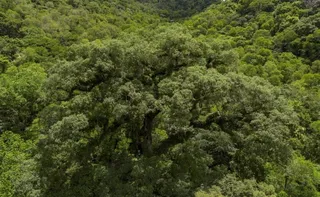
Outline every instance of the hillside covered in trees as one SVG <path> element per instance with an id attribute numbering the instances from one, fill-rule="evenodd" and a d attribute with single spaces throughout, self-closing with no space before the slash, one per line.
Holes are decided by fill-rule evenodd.
<path id="1" fill-rule="evenodd" d="M 280 197 L 320 197 L 320 0 L 314 0 L 50 0 L 0 0 L 0 197 Z"/>

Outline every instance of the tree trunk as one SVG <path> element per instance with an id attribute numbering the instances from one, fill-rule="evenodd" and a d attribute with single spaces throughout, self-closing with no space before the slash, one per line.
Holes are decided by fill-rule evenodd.
<path id="1" fill-rule="evenodd" d="M 155 118 L 160 112 L 158 109 L 157 111 L 146 114 L 144 120 L 142 128 L 141 127 L 139 139 L 140 140 L 139 144 L 141 144 L 141 151 L 140 149 L 141 154 L 142 154 L 146 156 L 151 156 L 153 152 L 152 147 L 152 133 L 154 124 L 154 120 Z"/>

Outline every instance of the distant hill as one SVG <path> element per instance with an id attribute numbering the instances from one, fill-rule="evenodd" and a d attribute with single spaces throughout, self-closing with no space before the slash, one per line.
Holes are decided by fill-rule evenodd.
<path id="1" fill-rule="evenodd" d="M 204 10 L 205 8 L 214 3 L 218 3 L 221 1 L 219 0 L 137 0 L 144 3 L 148 3 L 159 9 L 159 11 L 160 15 L 168 17 L 172 19 L 179 19 L 191 16 Z"/>

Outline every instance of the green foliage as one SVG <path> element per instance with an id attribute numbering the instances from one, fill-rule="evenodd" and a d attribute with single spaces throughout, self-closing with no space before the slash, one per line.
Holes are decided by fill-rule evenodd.
<path id="1" fill-rule="evenodd" d="M 273 186 L 265 184 L 266 183 L 257 183 L 255 180 L 251 179 L 244 180 L 240 180 L 233 175 L 227 175 L 227 176 L 220 181 L 219 180 L 218 186 L 214 186 L 210 188 L 208 192 L 202 191 L 200 191 L 196 193 L 196 197 L 221 197 L 226 196 L 231 197 L 235 196 L 244 197 L 276 197 L 276 194 Z"/>
<path id="2" fill-rule="evenodd" d="M 0 166 L 1 164 L 0 173 L 0 196 L 12 197 L 17 196 L 39 196 L 40 192 L 39 183 L 39 177 L 36 171 L 37 164 L 33 158 L 32 159 L 34 148 L 35 150 L 35 145 L 31 140 L 26 141 L 22 139 L 19 135 L 8 131 L 1 134 L 0 143 Z"/>
<path id="3" fill-rule="evenodd" d="M 0 123 L 2 128 L 6 130 L 7 129 L 17 132 L 25 130 L 27 126 L 31 123 L 37 112 L 41 110 L 43 103 L 44 102 L 40 100 L 43 95 L 42 86 L 46 78 L 46 74 L 43 68 L 40 65 L 32 63 L 34 64 L 26 64 L 19 67 L 12 66 L 8 68 L 6 72 L 0 76 L 1 85 L 0 86 L 0 101 L 0 106 L 1 116 Z"/>
<path id="4" fill-rule="evenodd" d="M 205 0 L 115 0 L 103 1 L 55 0 L 51 1 L 37 0 L 0 0 L 0 196 L 61 197 L 86 196 L 117 197 L 121 196 L 162 197 L 276 197 L 308 197 L 319 196 L 320 132 L 320 62 L 319 58 L 320 20 L 318 1 L 240 0 L 211 1 Z"/>
<path id="5" fill-rule="evenodd" d="M 276 186 L 280 190 L 284 190 L 278 194 L 280 195 L 285 196 L 318 196 L 319 194 L 317 187 L 320 181 L 319 176 L 319 166 L 307 160 L 301 156 L 295 155 L 293 159 L 289 165 L 285 169 L 277 167 L 270 165 L 268 166 L 269 171 L 268 182 Z"/>

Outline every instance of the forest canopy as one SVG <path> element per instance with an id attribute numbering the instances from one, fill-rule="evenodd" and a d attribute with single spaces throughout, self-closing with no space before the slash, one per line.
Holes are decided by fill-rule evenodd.
<path id="1" fill-rule="evenodd" d="M 320 0 L 314 0 L 94 0 L 0 0 L 0 196 L 7 197 L 231 197 L 320 197 Z"/>

